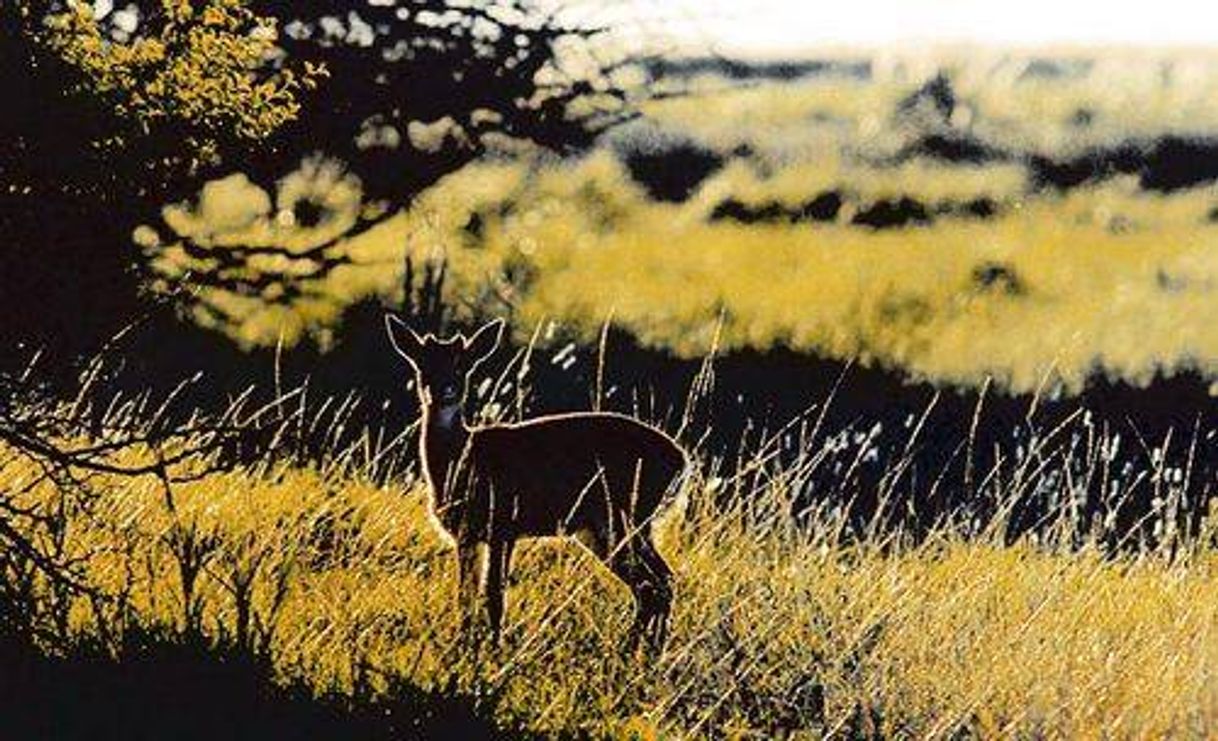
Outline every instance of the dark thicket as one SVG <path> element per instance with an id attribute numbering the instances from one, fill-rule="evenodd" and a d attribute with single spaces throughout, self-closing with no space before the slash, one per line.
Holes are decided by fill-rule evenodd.
<path id="1" fill-rule="evenodd" d="M 651 198 L 658 201 L 678 203 L 687 200 L 705 179 L 721 168 L 724 159 L 711 150 L 691 142 L 684 142 L 671 147 L 628 151 L 623 154 L 623 161 L 632 178 L 643 186 Z"/>
<path id="2" fill-rule="evenodd" d="M 54 350 L 77 350 L 93 338 L 115 330 L 117 322 L 132 320 L 138 312 L 136 284 L 129 268 L 131 257 L 130 234 L 138 213 L 163 190 L 166 174 L 157 171 L 158 149 L 171 141 L 140 137 L 106 108 L 105 102 L 77 91 L 82 81 L 76 72 L 33 38 L 41 19 L 19 2 L 0 3 L 0 96 L 6 103 L 0 122 L 0 263 L 0 303 L 6 314 L 0 325 L 0 360 L 15 359 L 14 345 L 22 341 Z M 109 157 L 94 144 L 112 135 L 131 138 L 135 147 L 122 157 Z"/>
<path id="3" fill-rule="evenodd" d="M 1035 183 L 1039 186 L 1066 189 L 1124 174 L 1138 175 L 1140 185 L 1147 190 L 1168 193 L 1213 182 L 1218 179 L 1218 140 L 1208 136 L 1189 137 L 1170 135 L 1155 139 L 1123 141 L 1110 146 L 1093 148 L 1073 157 L 1057 159 L 1033 154 L 1028 159 L 1028 165 Z"/>

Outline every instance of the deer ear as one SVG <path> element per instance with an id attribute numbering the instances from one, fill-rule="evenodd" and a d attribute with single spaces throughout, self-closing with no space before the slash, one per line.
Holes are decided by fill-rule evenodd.
<path id="1" fill-rule="evenodd" d="M 475 363 L 490 355 L 498 346 L 501 340 L 505 324 L 504 319 L 495 319 L 482 327 L 473 335 L 465 341 L 466 350 L 472 357 Z"/>
<path id="2" fill-rule="evenodd" d="M 397 317 L 391 314 L 385 314 L 385 321 L 386 329 L 391 344 L 398 353 L 407 360 L 414 364 L 415 358 L 419 357 L 423 348 L 424 342 L 407 324 Z"/>

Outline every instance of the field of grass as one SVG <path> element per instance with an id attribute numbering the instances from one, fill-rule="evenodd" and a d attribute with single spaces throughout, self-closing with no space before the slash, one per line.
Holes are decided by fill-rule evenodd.
<path id="1" fill-rule="evenodd" d="M 499 89 L 464 64 L 442 86 L 388 74 L 358 83 L 363 57 L 403 72 L 427 58 L 428 38 L 365 47 L 373 28 L 356 14 L 285 26 L 281 42 L 308 34 L 343 61 L 326 91 L 300 81 L 301 117 L 264 143 L 243 174 L 232 152 L 169 121 L 148 124 L 147 149 L 94 115 L 59 115 L 65 136 L 36 137 L 42 117 L 19 111 L 14 197 L 33 217 L 12 245 L 48 250 L 47 271 L 13 274 L 33 336 L 54 341 L 44 354 L 22 339 L 0 373 L 0 738 L 106 738 L 717 738 L 1216 738 L 1218 721 L 1218 61 L 1213 51 L 897 49 L 765 67 L 708 58 L 641 60 L 608 83 L 633 85 L 653 74 L 621 123 L 562 153 L 480 130 L 483 126 L 572 142 L 539 89 L 497 112 L 427 90 Z M 386 313 L 441 336 L 504 317 L 512 335 L 489 355 L 423 352 L 422 366 L 472 367 L 463 416 L 489 423 L 578 408 L 630 413 L 671 433 L 697 467 L 656 523 L 659 549 L 674 569 L 671 640 L 659 654 L 627 652 L 631 594 L 587 549 L 560 537 L 520 544 L 509 579 L 503 643 L 463 627 L 454 549 L 438 529 L 419 470 L 414 378 L 384 337 Z M 35 77 L 59 112 L 109 108 L 164 80 L 80 86 L 51 66 Z M 504 46 L 517 75 L 542 41 L 512 32 L 493 6 L 482 23 L 452 24 L 457 49 Z M 234 167 L 178 203 L 142 202 L 207 164 L 209 149 Z M 89 229 L 110 210 L 146 263 L 125 267 L 110 229 Z M 428 34 L 450 24 L 435 14 L 369 1 Z M 89 361 L 84 341 L 136 306 L 139 314 Z M 214 0 L 199 22 L 213 27 L 243 2 Z M 325 152 L 280 165 L 308 131 Z M 566 112 L 604 102 L 599 79 Z M 188 97 L 216 82 L 189 64 Z M 562 466 L 565 451 L 544 451 L 529 465 Z M 139 173 L 139 152 L 166 152 Z M 141 14 L 96 3 L 114 19 Z M 156 39 L 140 48 L 172 62 Z M 371 163 L 414 162 L 406 173 Z"/>
<path id="2" fill-rule="evenodd" d="M 361 207 L 358 178 L 313 160 L 270 195 L 237 175 L 210 184 L 196 203 L 171 206 L 164 213 L 172 234 L 139 233 L 165 288 L 224 265 L 210 256 L 237 246 L 280 246 L 279 253 L 252 255 L 225 275 L 258 279 L 260 288 L 192 287 L 192 317 L 251 348 L 312 337 L 324 346 L 332 341 L 345 308 L 363 298 L 400 301 L 403 256 L 445 259 L 450 267 L 449 301 L 469 313 L 512 314 L 523 337 L 552 320 L 587 340 L 608 320 L 652 346 L 694 357 L 706 352 L 719 321 L 724 349 L 783 347 L 902 369 L 915 377 L 972 386 L 990 378 L 1015 391 L 1030 391 L 1054 380 L 1073 390 L 1096 372 L 1138 384 L 1185 369 L 1215 376 L 1218 338 L 1208 317 L 1218 273 L 1212 242 L 1217 198 L 1211 183 L 1167 192 L 1146 188 L 1133 173 L 1056 188 L 1038 182 L 1037 169 L 1107 148 L 1148 147 L 1169 136 L 1208 137 L 1218 131 L 1218 110 L 1209 94 L 1218 68 L 1212 56 L 1111 51 L 1034 56 L 995 52 L 876 58 L 867 80 L 829 75 L 740 87 L 712 77 L 685 83 L 691 94 L 644 104 L 642 120 L 608 134 L 592 153 L 566 160 L 514 148 L 444 179 L 379 228 L 330 250 L 344 264 L 327 271 L 310 250 L 356 223 Z M 950 161 L 918 151 L 928 136 L 975 143 L 985 148 L 975 161 Z M 314 227 L 297 226 L 282 209 L 309 193 L 327 215 Z M 942 72 L 951 105 L 913 94 Z M 665 178 L 688 177 L 673 196 L 655 192 Z"/>
<path id="3" fill-rule="evenodd" d="M 587 340 L 608 317 L 647 343 L 695 356 L 708 350 L 720 319 L 724 347 L 766 347 L 779 343 L 832 357 L 882 363 L 933 380 L 978 385 L 989 376 L 1018 391 L 1034 391 L 1051 372 L 1075 389 L 1096 369 L 1140 383 L 1161 371 L 1193 367 L 1212 375 L 1218 352 L 1218 337 L 1207 318 L 1215 264 L 1205 217 L 1211 195 L 1200 193 L 1171 197 L 1138 195 L 1121 183 L 1011 205 L 1009 214 L 990 221 L 952 220 L 927 228 L 874 231 L 850 225 L 750 224 L 706 220 L 708 212 L 729 193 L 744 201 L 783 198 L 781 177 L 760 183 L 744 166 L 726 168 L 683 204 L 657 204 L 631 185 L 613 159 L 604 157 L 531 175 L 515 165 L 477 167 L 453 176 L 415 205 L 415 245 L 451 244 L 444 254 L 453 267 L 456 295 L 479 296 L 489 275 L 523 275 L 522 286 L 501 285 L 499 291 L 517 295 L 516 316 L 525 328 L 557 316 L 576 326 Z M 461 231 L 471 214 L 479 214 L 485 235 L 477 242 Z M 973 177 L 990 188 L 1002 186 L 1002 173 L 977 172 Z M 496 217 L 496 205 L 506 201 L 516 206 L 508 216 Z M 978 279 L 990 268 L 1006 279 L 988 283 Z M 923 173 L 909 181 L 940 182 Z M 806 171 L 800 183 L 815 183 L 815 174 Z M 1129 226 L 1110 227 L 1118 217 Z"/>
<path id="4" fill-rule="evenodd" d="M 649 661 L 620 654 L 629 616 L 628 593 L 573 542 L 538 542 L 523 548 L 512 570 L 505 644 L 498 650 L 464 640 L 459 631 L 454 557 L 430 522 L 421 488 L 406 475 L 378 484 L 363 465 L 266 463 L 211 472 L 196 480 L 176 481 L 204 471 L 201 455 L 140 477 L 46 465 L 41 453 L 5 446 L 0 452 L 5 527 L 25 528 L 29 541 L 69 566 L 77 587 L 48 578 L 15 550 L 2 560 L 8 597 L 20 595 L 33 636 L 52 655 L 82 644 L 120 652 L 129 635 L 159 634 L 247 652 L 267 662 L 276 681 L 363 703 L 390 696 L 403 685 L 465 698 L 502 728 L 592 737 L 993 737 L 1104 738 L 1203 737 L 1218 724 L 1218 560 L 1206 538 L 1113 554 L 1069 537 L 1070 506 L 1056 513 L 1063 525 L 1008 544 L 1000 518 L 976 538 L 948 525 L 919 541 L 882 528 L 850 538 L 832 505 L 792 518 L 792 497 L 798 478 L 817 464 L 816 446 L 790 468 L 767 465 L 760 457 L 743 466 L 766 474 L 746 479 L 726 470 L 691 487 L 663 521 L 661 547 L 677 571 L 674 635 L 661 659 Z M 115 436 L 91 442 L 110 464 L 133 467 L 168 459 L 192 441 L 185 437 L 167 448 L 115 443 Z M 1068 491 L 1069 482 L 1032 463 L 1010 488 L 1056 486 Z M 87 449 L 80 439 L 62 449 Z"/>
<path id="5" fill-rule="evenodd" d="M 79 409 L 17 393 L 0 411 L 0 546 L 0 589 L 0 657 L 14 631 L 50 658 L 100 654 L 121 662 L 150 635 L 269 679 L 312 702 L 394 718 L 395 737 L 423 735 L 444 702 L 505 732 L 602 738 L 1118 738 L 1207 737 L 1218 724 L 1218 517 L 1200 408 L 1194 430 L 1124 426 L 1067 409 L 1053 430 L 1034 430 L 1034 405 L 1099 373 L 1139 385 L 1181 370 L 1218 378 L 1218 337 L 1211 311 L 1218 280 L 1218 192 L 1211 177 L 1180 188 L 1151 187 L 1144 170 L 1111 162 L 1152 158 L 1171 136 L 1215 144 L 1218 60 L 1202 55 L 1064 53 L 1052 59 L 974 52 L 964 56 L 876 56 L 868 78 L 826 75 L 740 86 L 718 75 L 665 81 L 677 95 L 644 103 L 639 121 L 607 133 L 591 151 L 564 157 L 509 145 L 445 178 L 407 204 L 365 203 L 359 178 L 316 156 L 268 192 L 239 173 L 209 183 L 192 202 L 166 205 L 162 224 L 135 230 L 160 291 L 174 292 L 188 317 L 247 348 L 340 343 L 345 311 L 362 301 L 402 306 L 404 258 L 447 266 L 443 300 L 463 320 L 507 314 L 516 333 L 518 416 L 534 343 L 595 345 L 610 324 L 641 344 L 689 358 L 769 347 L 893 368 L 938 384 L 1035 393 L 1026 417 L 985 410 L 1000 423 L 989 471 L 972 470 L 982 402 L 965 440 L 931 439 L 943 477 L 914 460 L 934 431 L 911 415 L 879 461 L 879 422 L 861 417 L 829 431 L 800 416 L 786 429 L 745 437 L 756 448 L 732 463 L 713 450 L 663 521 L 660 547 L 677 572 L 672 641 L 655 660 L 621 653 L 630 616 L 629 593 L 571 541 L 534 542 L 518 551 L 509 585 L 506 639 L 498 649 L 461 635 L 454 555 L 433 525 L 408 452 L 351 428 L 356 447 L 338 452 L 324 421 L 288 420 L 321 441 L 321 455 L 293 457 L 278 433 L 251 446 L 276 457 L 219 466 L 215 450 L 177 457 L 196 442 L 189 434 L 147 445 L 149 400 L 119 399 L 89 433 L 38 421 L 77 418 Z M 862 527 L 850 499 L 874 494 L 883 514 Z M 399 211 L 368 233 L 342 240 L 365 217 Z M 1080 162 L 1091 169 L 1076 183 L 1049 182 Z M 316 205 L 316 223 L 299 223 L 293 204 Z M 748 420 L 703 419 L 701 427 L 744 426 Z M 964 504 L 948 512 L 910 496 Z"/>

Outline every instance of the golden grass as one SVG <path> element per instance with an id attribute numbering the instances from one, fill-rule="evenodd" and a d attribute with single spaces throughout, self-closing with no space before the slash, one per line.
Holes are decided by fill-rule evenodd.
<path id="1" fill-rule="evenodd" d="M 949 165 L 917 160 L 894 164 L 885 159 L 923 131 L 903 125 L 894 114 L 900 100 L 941 68 L 949 71 L 965 119 L 953 124 L 1002 148 L 1060 156 L 1137 137 L 1218 131 L 1218 111 L 1210 94 L 1218 65 L 1214 56 L 1058 53 L 1083 70 L 1059 78 L 1027 77 L 1029 55 L 991 53 L 877 60 L 871 81 L 824 78 L 715 91 L 644 104 L 647 125 L 725 152 L 747 143 L 754 156 L 730 159 L 683 203 L 657 203 L 632 181 L 608 144 L 581 159 L 562 161 L 527 154 L 474 164 L 440 182 L 374 230 L 331 249 L 348 262 L 325 272 L 308 249 L 350 228 L 360 214 L 360 185 L 331 163 L 312 161 L 283 182 L 274 198 L 237 175 L 209 185 L 195 206 L 170 206 L 164 213 L 176 235 L 139 234 L 165 287 L 216 267 L 210 256 L 235 244 L 284 247 L 285 254 L 251 256 L 232 273 L 278 279 L 260 292 L 199 287 L 192 317 L 248 347 L 291 344 L 310 336 L 326 347 L 346 308 L 362 299 L 400 300 L 403 256 L 444 256 L 451 265 L 450 304 L 495 312 L 512 303 L 524 332 L 552 320 L 589 339 L 609 317 L 648 344 L 691 356 L 705 352 L 721 318 L 725 348 L 788 345 L 795 349 L 902 368 L 916 377 L 968 385 L 993 377 L 1014 391 L 1029 391 L 1054 378 L 1074 389 L 1096 371 L 1139 384 L 1183 369 L 1218 374 L 1218 331 L 1210 318 L 1218 272 L 1211 215 L 1218 198 L 1212 185 L 1163 196 L 1144 191 L 1126 177 L 1064 194 L 1033 191 L 1022 164 Z M 986 221 L 943 216 L 929 226 L 877 232 L 847 223 L 862 207 L 910 196 L 930 208 L 988 197 L 1000 211 Z M 794 208 L 829 190 L 842 193 L 847 201 L 835 224 L 712 222 L 714 207 L 730 198 L 754 207 L 775 203 Z M 290 223 L 288 204 L 311 193 L 331 217 L 312 230 Z M 1014 274 L 1021 292 L 982 288 L 973 273 L 998 266 Z M 1080 109 L 1093 113 L 1089 126 L 1070 123 Z M 174 241 L 186 237 L 202 249 L 189 255 Z M 282 301 L 287 285 L 301 290 L 291 301 Z"/>
<path id="2" fill-rule="evenodd" d="M 589 340 L 609 318 L 647 343 L 692 357 L 707 352 L 721 318 L 723 347 L 768 347 L 778 343 L 832 357 L 903 368 L 914 376 L 968 385 L 993 377 L 1015 391 L 1034 390 L 1050 377 L 1076 389 L 1095 371 L 1145 384 L 1158 373 L 1192 368 L 1210 376 L 1218 372 L 1218 331 L 1209 316 L 1218 274 L 1218 257 L 1209 245 L 1218 228 L 1206 221 L 1216 199 L 1210 188 L 1169 196 L 1142 193 L 1124 178 L 1061 196 L 1026 198 L 1014 167 L 947 168 L 915 163 L 855 181 L 859 173 L 800 164 L 763 179 L 742 163 L 731 163 L 682 205 L 649 200 L 611 155 L 605 152 L 567 164 L 482 163 L 454 174 L 420 197 L 412 209 L 342 248 L 351 261 L 316 279 L 299 299 L 287 305 L 244 294 L 202 289 L 233 321 L 219 326 L 244 346 L 291 344 L 308 332 L 325 342 L 347 305 L 371 295 L 399 302 L 403 251 L 421 259 L 443 257 L 450 266 L 450 303 L 493 311 L 511 301 L 522 331 L 554 319 Z M 932 205 L 990 196 L 1004 212 L 990 221 L 945 218 L 928 227 L 877 232 L 843 223 L 860 204 L 898 197 L 916 187 Z M 708 220 L 716 204 L 730 197 L 754 206 L 774 201 L 792 207 L 834 188 L 853 195 L 838 222 L 819 225 Z M 974 273 L 997 264 L 1016 277 L 1020 291 L 980 286 Z M 464 229 L 475 218 L 483 225 L 477 238 Z M 308 271 L 310 262 L 276 268 Z M 161 255 L 172 264 L 175 247 Z M 201 269 L 193 259 L 181 269 Z"/>
<path id="3" fill-rule="evenodd" d="M 650 201 L 607 151 L 566 164 L 486 163 L 466 167 L 421 196 L 410 210 L 342 248 L 352 262 L 327 273 L 293 304 L 269 303 L 258 297 L 203 289 L 235 320 L 223 328 L 244 346 L 292 343 L 308 331 L 325 341 L 346 306 L 368 295 L 399 301 L 403 250 L 420 259 L 441 256 L 450 264 L 450 303 L 494 311 L 511 301 L 521 330 L 556 319 L 587 340 L 610 318 L 646 343 L 692 357 L 706 352 L 722 318 L 722 347 L 769 347 L 778 343 L 824 355 L 903 368 L 914 376 L 968 385 L 992 377 L 1015 391 L 1034 390 L 1050 378 L 1076 389 L 1095 371 L 1145 384 L 1158 373 L 1194 368 L 1210 376 L 1218 372 L 1218 331 L 1208 317 L 1218 276 L 1218 256 L 1209 246 L 1218 229 L 1206 220 L 1216 198 L 1210 188 L 1169 196 L 1142 193 L 1126 178 L 1060 196 L 1027 198 L 1013 167 L 947 168 L 915 163 L 857 181 L 858 171 L 797 165 L 764 179 L 741 163 L 731 163 L 682 205 Z M 843 223 L 857 206 L 848 203 L 837 223 L 811 225 L 708 220 L 714 206 L 730 196 L 752 206 L 774 201 L 793 207 L 822 192 L 839 188 L 864 205 L 917 187 L 931 205 L 987 195 L 1004 211 L 993 220 L 942 219 L 930 227 L 876 231 Z M 995 265 L 1008 269 L 1018 282 L 1019 291 L 980 286 L 974 272 Z M 477 218 L 482 234 L 473 237 L 464 227 Z"/>
<path id="4" fill-rule="evenodd" d="M 781 486 L 755 491 L 727 510 L 711 508 L 703 491 L 690 492 L 689 507 L 664 521 L 661 548 L 675 566 L 678 592 L 673 639 L 660 662 L 637 664 L 618 655 L 629 613 L 627 593 L 574 544 L 539 542 L 521 549 L 512 573 L 505 647 L 472 652 L 459 638 L 453 557 L 429 522 L 417 487 L 381 486 L 278 465 L 257 474 L 232 471 L 176 487 L 170 501 L 155 478 L 98 485 L 99 498 L 69 520 L 69 552 L 85 557 L 87 581 L 111 594 L 128 593 L 132 621 L 182 627 L 188 622 L 179 572 L 183 542 L 202 544 L 195 623 L 208 635 L 234 637 L 242 584 L 248 584 L 254 625 L 270 626 L 269 650 L 279 677 L 302 679 L 319 690 L 349 691 L 360 681 L 384 688 L 383 675 L 400 676 L 424 687 L 456 687 L 499 696 L 498 715 L 536 730 L 606 737 L 768 737 L 783 731 L 809 736 L 880 733 L 902 737 L 944 737 L 966 731 L 983 737 L 1130 738 L 1206 736 L 1218 722 L 1218 558 L 1206 549 L 1171 560 L 1157 554 L 1111 558 L 1028 543 L 1005 547 L 985 539 L 970 542 L 946 533 L 917 546 L 883 546 L 879 540 L 850 543 L 837 539 L 828 520 L 800 530 L 790 523 Z M 72 630 L 87 637 L 120 619 L 107 608 L 92 610 L 82 598 L 72 610 Z M 36 473 L 10 463 L 0 486 L 13 491 Z"/>
<path id="5" fill-rule="evenodd" d="M 626 180 L 615 160 L 602 156 L 532 176 L 510 165 L 473 167 L 448 179 L 416 204 L 408 224 L 421 251 L 442 244 L 455 275 L 454 295 L 472 296 L 506 264 L 529 265 L 533 281 L 518 295 L 517 316 L 525 327 L 557 316 L 591 338 L 608 316 L 646 342 L 692 356 L 706 352 L 721 316 L 724 347 L 767 347 L 777 342 L 839 358 L 854 358 L 900 367 L 917 376 L 968 384 L 993 376 L 1015 390 L 1034 390 L 1050 376 L 1076 388 L 1096 369 L 1136 382 L 1147 382 L 1159 371 L 1195 367 L 1211 375 L 1218 352 L 1218 333 L 1207 317 L 1218 269 L 1204 218 L 1211 194 L 1203 190 L 1172 198 L 1139 194 L 1124 180 L 1046 200 L 1008 199 L 1008 213 L 992 222 L 945 220 L 930 228 L 877 232 L 837 223 L 820 226 L 707 222 L 706 215 L 723 193 L 742 191 L 736 169 L 712 178 L 690 202 L 678 205 L 653 203 Z M 985 289 L 973 275 L 986 265 L 1003 265 L 1017 278 L 1019 290 Z M 482 215 L 485 237 L 474 244 L 459 229 L 473 212 Z M 500 198 L 511 199 L 516 209 L 499 219 L 491 206 Z"/>

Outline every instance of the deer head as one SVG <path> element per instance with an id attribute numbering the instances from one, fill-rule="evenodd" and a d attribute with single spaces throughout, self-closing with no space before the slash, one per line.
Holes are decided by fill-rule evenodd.
<path id="1" fill-rule="evenodd" d="M 468 338 L 461 334 L 442 339 L 430 333 L 421 336 L 395 316 L 386 315 L 386 326 L 391 344 L 413 370 L 421 405 L 443 427 L 451 427 L 459 422 L 469 388 L 469 377 L 481 362 L 494 352 L 502 337 L 504 322 L 500 318 L 489 322 Z"/>

